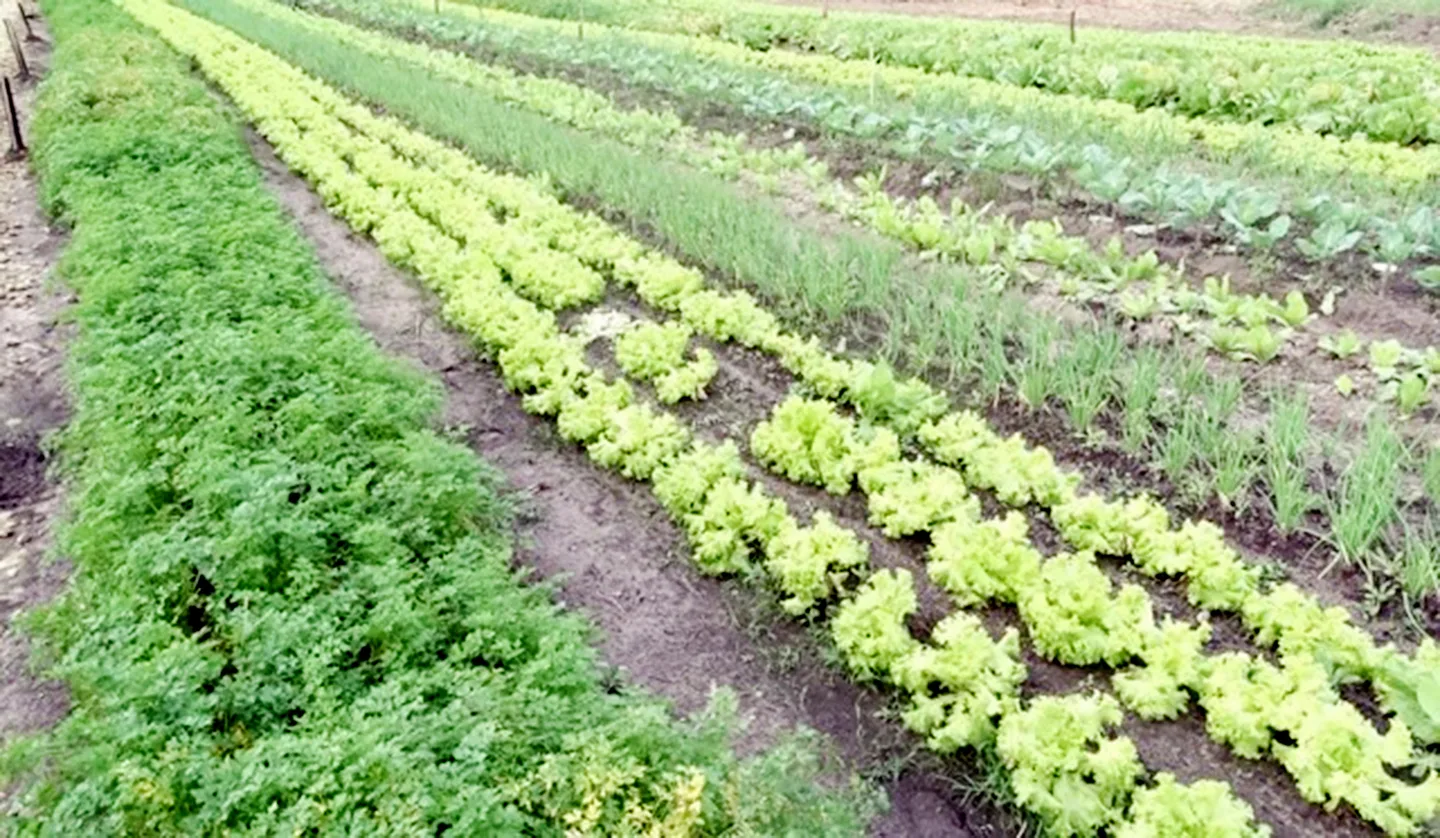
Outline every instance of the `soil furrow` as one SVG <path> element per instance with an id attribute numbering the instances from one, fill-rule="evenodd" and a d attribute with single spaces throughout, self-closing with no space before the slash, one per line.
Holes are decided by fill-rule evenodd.
<path id="1" fill-rule="evenodd" d="M 62 685 L 39 676 L 32 670 L 28 644 L 14 623 L 22 611 L 53 598 L 62 586 L 69 570 L 64 563 L 50 561 L 54 529 L 63 504 L 60 486 L 48 471 L 51 461 L 45 438 L 63 425 L 69 412 L 63 377 L 65 330 L 57 321 L 69 299 L 52 280 L 52 271 L 66 238 L 50 226 L 39 205 L 37 186 L 25 158 L 0 158 L 0 318 L 0 741 L 41 730 L 61 719 L 68 707 L 68 694 Z M 36 80 L 48 65 L 51 43 L 42 20 L 30 21 L 37 40 L 21 41 L 33 78 L 16 84 L 17 109 L 22 120 L 22 137 L 27 137 L 36 91 Z M 11 75 L 16 69 L 9 49 L 0 54 L 0 75 Z M 8 147 L 8 128 L 0 131 Z"/>

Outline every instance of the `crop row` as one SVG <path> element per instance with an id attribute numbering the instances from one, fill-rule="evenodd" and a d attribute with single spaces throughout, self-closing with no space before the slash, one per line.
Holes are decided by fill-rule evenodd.
<path id="1" fill-rule="evenodd" d="M 808 318 L 836 318 L 836 311 L 881 312 L 897 321 L 883 340 L 914 340 L 908 347 L 942 344 L 970 363 L 954 367 L 975 403 L 990 398 L 1009 380 L 1031 384 L 1024 360 L 1008 359 L 1003 350 L 1011 338 L 1029 341 L 1040 317 L 1017 305 L 996 304 L 995 294 L 967 294 L 964 276 L 947 271 L 931 279 L 911 278 L 883 242 L 821 239 L 788 222 L 777 209 L 685 168 L 656 166 L 652 157 L 637 156 L 599 138 L 587 138 L 406 63 L 378 60 L 277 19 L 254 14 L 222 1 L 191 2 L 205 14 L 375 102 L 480 157 L 526 173 L 543 173 L 559 191 L 623 211 L 689 257 L 766 294 Z M 1066 362 L 1040 383 L 1067 406 L 1123 405 L 1127 416 L 1153 416 L 1141 425 L 1164 444 L 1165 468 L 1189 479 L 1187 468 L 1197 468 L 1218 486 L 1246 488 L 1259 470 L 1274 489 L 1277 507 L 1295 514 L 1326 500 L 1346 556 L 1363 561 L 1394 515 L 1397 486 L 1392 469 L 1366 468 L 1346 477 L 1329 498 L 1310 496 L 1305 485 L 1305 406 L 1286 403 L 1284 427 L 1276 423 L 1274 443 L 1263 443 L 1267 462 L 1255 463 L 1256 435 L 1229 425 L 1244 385 L 1153 353 L 1137 356 L 1103 354 L 1104 325 L 1063 337 Z M 1364 458 L 1393 463 L 1395 442 L 1382 422 L 1365 439 Z M 1434 583 L 1433 569 L 1404 553 L 1404 577 L 1419 591 Z M 1145 400 L 1144 382 L 1176 382 L 1177 403 L 1167 392 Z M 924 330 L 907 331 L 906 314 L 912 306 L 924 311 Z M 899 283 L 907 292 L 892 294 Z"/>
<path id="2" fill-rule="evenodd" d="M 403 158 L 392 156 L 316 116 L 305 131 L 317 134 L 307 143 L 305 133 L 287 134 L 275 113 L 306 114 L 303 97 L 277 105 L 280 87 L 252 99 L 235 93 L 265 131 L 281 133 L 281 153 L 317 156 L 298 165 L 315 179 L 323 172 L 340 179 L 342 170 L 317 158 L 321 149 L 353 149 L 350 164 L 366 166 L 364 178 L 351 177 L 351 186 L 378 180 L 388 171 L 397 196 L 408 191 L 407 202 L 392 198 L 388 207 L 351 209 L 388 253 L 452 292 L 470 288 L 470 277 L 460 284 L 456 268 L 460 263 L 480 275 L 490 308 L 468 312 L 470 326 L 497 352 L 508 379 L 517 389 L 528 390 L 527 408 L 557 414 L 563 435 L 586 444 L 593 458 L 636 478 L 650 478 L 674 512 L 677 497 L 661 487 L 668 486 L 690 500 L 683 520 L 696 544 L 697 559 L 712 570 L 733 570 L 751 549 L 785 550 L 766 564 L 804 566 L 796 552 L 812 563 L 819 557 L 818 576 L 856 566 L 853 535 L 847 538 L 821 519 L 808 529 L 786 524 L 782 506 L 740 481 L 739 458 L 701 444 L 692 460 L 680 465 L 689 435 L 672 418 L 640 405 L 624 382 L 606 383 L 587 368 L 580 347 L 559 333 L 553 319 L 516 297 L 498 274 L 514 275 L 507 262 L 516 258 L 515 250 L 501 256 L 500 270 L 468 250 L 455 254 L 455 234 L 419 245 L 423 230 L 404 218 L 429 217 L 433 225 L 450 208 L 450 223 L 463 230 L 475 213 L 456 215 L 456 196 L 430 173 L 407 179 Z M 544 218 L 538 210 L 531 221 L 555 234 L 574 234 L 575 252 L 609 265 L 653 305 L 672 308 L 712 337 L 766 345 L 815 377 L 860 375 L 875 376 L 875 368 L 829 357 L 809 343 L 777 331 L 774 322 L 743 295 L 722 295 L 702 289 L 699 277 L 591 228 L 582 234 L 574 228 L 584 217 Z M 481 191 L 490 205 L 518 206 L 515 181 L 495 196 L 496 182 L 439 145 L 428 147 L 395 125 L 372 119 L 362 110 L 330 102 L 349 122 L 383 135 L 392 148 L 450 171 L 452 181 Z M 900 585 L 898 573 L 874 578 L 851 604 L 841 607 L 833 623 L 837 644 L 863 672 L 875 638 L 873 627 L 851 632 L 852 623 L 894 622 L 892 613 L 862 606 L 879 587 Z M 1388 800 L 1370 811 L 1372 818 L 1387 812 L 1392 828 L 1403 832 L 1409 806 L 1425 806 L 1422 799 Z M 531 296 L 557 304 L 595 297 L 593 282 L 585 282 L 572 298 L 561 300 L 558 289 L 528 288 Z M 797 590 L 794 575 L 777 574 L 788 593 L 815 596 L 813 571 L 798 574 L 812 583 Z M 247 80 L 258 89 L 281 70 L 269 66 Z M 1012 753 L 1010 761 L 1021 777 L 1026 775 L 1024 760 Z M 357 198 L 347 190 L 329 195 L 331 202 Z M 1103 701 L 1082 711 L 1108 716 Z M 833 561 L 816 545 L 827 545 L 844 559 Z M 295 74 L 283 90 L 301 88 L 302 77 Z M 453 306 L 460 297 L 452 295 L 452 313 L 463 321 L 468 313 Z M 1043 700 L 1024 713 L 1051 712 Z M 1006 752 L 1005 721 L 1001 722 L 1002 757 Z M 1379 769 L 1380 753 L 1373 753 L 1370 768 Z M 1043 813 L 1057 824 L 1064 812 Z M 1392 734 L 1386 756 L 1393 756 L 1396 734 Z M 1106 819 L 1114 818 L 1114 805 L 1105 805 Z M 957 626 L 956 637 L 975 639 Z M 1113 796 L 1114 788 L 1096 792 Z"/>
<path id="3" fill-rule="evenodd" d="M 1024 281 L 1019 262 L 1039 263 L 1066 273 L 1059 281 L 1062 293 L 1087 300 L 1113 293 L 1118 312 L 1140 320 L 1169 313 L 1199 323 L 1203 338 L 1227 356 L 1269 360 L 1278 352 L 1287 331 L 1310 320 L 1312 309 L 1297 292 L 1281 303 L 1267 296 L 1233 293 L 1218 283 L 1203 292 L 1188 291 L 1184 275 L 1159 262 L 1154 251 L 1131 257 L 1114 241 L 1104 252 L 1096 252 L 1083 237 L 1067 235 L 1057 223 L 1035 219 L 1017 228 L 1007 217 L 984 215 L 956 199 L 946 213 L 932 200 L 891 199 L 872 179 L 861 179 L 854 189 L 828 177 L 825 164 L 808 155 L 803 147 L 749 149 L 744 137 L 712 131 L 701 134 L 670 111 L 656 113 L 640 108 L 621 110 L 603 95 L 563 81 L 529 76 L 297 11 L 265 0 L 235 0 L 237 5 L 314 30 L 371 54 L 407 60 L 505 101 L 515 102 L 546 117 L 730 177 L 745 176 L 778 189 L 775 179 L 791 175 L 821 193 L 819 203 L 877 232 L 941 259 L 991 267 L 1000 283 Z M 1140 291 L 1129 287 L 1136 282 L 1147 283 Z"/>
<path id="4" fill-rule="evenodd" d="M 644 301 L 662 310 L 677 310 L 686 326 L 719 341 L 737 340 L 776 355 L 784 366 L 820 394 L 847 402 L 870 422 L 884 424 L 926 446 L 941 461 L 959 465 L 956 451 L 979 450 L 982 471 L 970 476 L 1005 502 L 1021 507 L 1036 501 L 1047 507 L 1065 504 L 1074 498 L 1060 488 L 1077 486 L 1082 476 L 1060 471 L 1047 451 L 1029 446 L 1017 437 L 1002 441 L 973 413 L 947 414 L 944 394 L 917 379 L 897 381 L 887 368 L 866 362 L 841 360 L 821 349 L 816 341 L 804 341 L 781 330 L 776 319 L 765 312 L 745 292 L 710 292 L 682 306 L 675 299 L 681 292 L 669 289 L 647 293 L 640 282 L 631 279 L 630 284 L 640 286 Z M 614 261 L 613 253 L 586 254 L 551 280 L 556 290 L 541 290 L 527 280 L 511 278 L 525 294 L 549 309 L 584 301 L 600 299 L 604 283 L 598 272 Z M 694 272 L 660 254 L 650 254 L 674 277 L 684 277 L 684 288 L 697 287 L 702 280 Z M 1122 503 L 1094 511 L 1105 522 L 1094 525 L 1110 530 L 1122 527 Z M 1141 518 L 1161 521 L 1160 532 L 1168 528 L 1163 509 L 1151 503 L 1154 512 Z M 475 232 L 454 230 L 450 233 L 468 241 L 476 240 Z M 670 358 L 683 357 L 671 347 Z M 1140 538 L 1140 531 L 1131 531 L 1131 538 Z M 554 212 L 569 215 L 557 205 Z"/>
<path id="5" fill-rule="evenodd" d="M 436 16 L 422 0 L 305 0 L 307 5 L 393 20 L 437 38 L 563 66 L 600 67 L 623 76 L 631 83 L 685 97 L 721 101 L 756 117 L 809 124 L 828 134 L 879 145 L 900 156 L 943 160 L 966 169 L 1063 177 L 1091 197 L 1157 223 L 1185 227 L 1204 225 L 1249 250 L 1291 246 L 1299 258 L 1324 261 L 1356 249 L 1373 253 L 1384 264 L 1431 258 L 1440 252 L 1440 225 L 1429 186 L 1435 179 L 1440 150 L 1415 151 L 1245 126 L 1180 125 L 1162 112 L 1092 113 L 1095 108 L 1130 110 L 1119 103 L 1097 103 L 964 79 L 948 81 L 915 70 L 785 52 L 757 52 L 720 41 L 588 26 L 580 38 L 573 24 L 457 5 Z M 1198 151 L 1228 166 L 1198 167 L 1190 163 Z M 1196 134 L 1213 137 L 1213 144 L 1197 143 Z M 1303 188 L 1288 180 L 1303 177 Z"/>
<path id="6" fill-rule="evenodd" d="M 1231 374 L 1212 374 L 1198 358 L 1169 351 L 1124 352 L 1125 337 L 1105 324 L 1074 331 L 1009 295 L 992 293 L 993 277 L 964 265 L 937 266 L 932 275 L 902 264 L 898 250 L 872 238 L 853 242 L 843 233 L 818 237 L 759 200 L 743 196 L 701 173 L 678 167 L 656 167 L 653 154 L 639 155 L 593 135 L 575 134 L 525 109 L 506 106 L 545 95 L 501 86 L 493 97 L 483 82 L 451 83 L 441 65 L 383 59 L 296 25 L 297 15 L 261 15 L 220 0 L 189 0 L 187 4 L 336 83 L 344 85 L 488 161 L 523 172 L 545 173 L 559 191 L 597 201 L 657 234 L 695 261 L 764 293 L 805 317 L 843 323 L 851 315 L 885 322 L 882 345 L 920 367 L 944 369 L 975 403 L 987 401 L 1014 385 L 1031 405 L 1058 404 L 1070 414 L 1077 430 L 1094 431 L 1097 411 L 1115 412 L 1131 450 L 1151 452 L 1169 477 L 1188 494 L 1217 493 L 1228 502 L 1246 503 L 1258 475 L 1272 493 L 1279 520 L 1292 527 L 1318 505 L 1331 516 L 1335 542 L 1351 560 L 1368 562 L 1379 544 L 1389 540 L 1399 501 L 1391 470 L 1366 470 L 1320 496 L 1307 486 L 1307 452 L 1326 443 L 1307 428 L 1305 404 L 1283 399 L 1263 436 L 1232 421 L 1246 386 Z M 1420 593 L 1435 583 L 1420 551 L 1395 551 L 1409 589 Z M 1378 422 L 1366 442 L 1384 461 L 1395 462 L 1393 429 Z M 570 99 L 550 89 L 576 111 L 590 112 L 599 104 L 595 97 Z M 1061 346 L 1061 364 L 1039 363 Z M 344 30 L 363 41 L 366 33 Z"/>
<path id="7" fill-rule="evenodd" d="M 479 0 L 479 4 L 550 17 L 576 19 L 681 34 L 711 36 L 759 50 L 794 49 L 991 80 L 1005 84 L 1080 95 L 1215 120 L 1290 125 L 1308 132 L 1346 136 L 1361 132 L 1372 139 L 1405 143 L 1440 141 L 1440 65 L 1422 50 L 1373 46 L 1345 41 L 1312 42 L 1296 39 L 1270 39 L 1087 30 L 1073 43 L 1064 28 L 1046 25 L 964 20 L 916 20 L 897 15 L 839 13 L 825 16 L 814 10 L 745 3 L 670 2 L 662 6 L 633 0 L 603 0 L 583 7 L 555 0 Z"/>
<path id="8" fill-rule="evenodd" d="M 819 830 L 835 837 L 859 834 L 863 817 L 838 795 L 816 791 L 814 757 L 790 750 L 744 764 L 729 751 L 724 708 L 699 725 L 676 724 L 665 706 L 638 693 L 615 696 L 597 660 L 587 622 L 558 613 L 548 593 L 525 585 L 512 568 L 511 515 L 495 472 L 431 430 L 439 398 L 434 385 L 380 352 L 324 278 L 313 253 L 268 193 L 227 109 L 164 43 L 106 1 L 66 0 L 44 4 L 57 46 L 33 122 L 33 158 L 48 206 L 72 233 L 60 269 L 76 295 L 68 357 L 76 409 L 59 441 L 69 503 L 59 549 L 75 563 L 64 593 L 26 616 L 41 666 L 68 685 L 69 712 L 52 730 L 0 746 L 4 835 L 207 834 L 583 833 L 722 834 Z"/>
<path id="9" fill-rule="evenodd" d="M 724 101 L 761 117 L 804 121 L 834 135 L 886 143 L 898 153 L 942 158 L 962 167 L 1027 174 L 1060 174 L 1097 199 L 1118 203 L 1128 212 L 1183 226 L 1209 220 L 1242 245 L 1264 246 L 1298 237 L 1288 229 L 1297 220 L 1317 228 L 1307 233 L 1319 245 L 1341 233 L 1362 230 L 1375 240 L 1399 235 L 1413 245 L 1435 245 L 1434 207 L 1423 203 L 1430 224 L 1419 228 L 1381 194 L 1428 200 L 1440 153 L 1256 127 L 1188 122 L 1159 111 L 1138 112 L 1115 102 L 1100 102 L 862 62 L 785 52 L 758 52 L 715 40 L 588 26 L 580 38 L 575 25 L 458 5 L 435 17 L 420 0 L 333 0 L 340 9 L 380 5 L 420 26 L 430 22 L 446 33 L 468 18 L 467 40 L 495 50 L 513 50 L 567 65 L 603 66 L 647 86 Z M 1219 167 L 1216 175 L 1190 164 L 1196 155 L 1242 167 L 1243 171 Z M 1302 177 L 1306 188 L 1297 192 L 1285 177 Z M 1270 177 L 1256 184 L 1256 172 Z"/>
<path id="10" fill-rule="evenodd" d="M 349 168 L 339 151 L 380 164 L 381 149 L 345 128 L 330 111 L 331 107 L 363 124 L 362 115 L 324 89 L 309 88 L 325 101 L 309 97 L 299 75 L 190 17 L 148 0 L 134 0 L 125 6 L 195 58 L 277 144 L 277 149 L 328 194 L 337 211 L 371 234 L 392 259 L 409 266 L 447 298 L 446 311 L 494 352 L 510 385 L 525 394 L 527 409 L 555 415 L 562 434 L 584 445 L 596 461 L 651 483 L 665 506 L 675 513 L 695 544 L 697 561 L 722 571 L 757 551 L 787 579 L 794 591 L 808 564 L 827 571 L 833 545 L 853 559 L 853 540 L 820 516 L 810 527 L 799 526 L 779 502 L 747 482 L 733 450 L 694 442 L 674 418 L 635 401 L 624 382 L 607 383 L 585 364 L 580 347 L 558 331 L 553 314 L 518 296 L 488 257 L 465 248 L 411 208 L 406 197 L 457 209 L 444 195 L 422 195 L 419 184 L 438 185 L 437 175 L 421 175 L 408 195 L 372 183 Z M 1153 788 L 1135 788 L 1142 770 L 1127 739 L 1105 736 L 1118 719 L 1110 700 L 1085 698 L 1042 699 L 1020 710 L 1014 660 L 973 621 L 956 618 L 938 635 L 941 646 L 914 645 L 910 662 L 928 695 L 937 679 L 969 701 L 969 683 L 947 684 L 945 663 L 977 649 L 1012 660 L 996 674 L 997 703 L 994 714 L 981 707 L 981 719 L 992 720 L 1013 703 L 996 733 L 1021 793 L 1059 828 L 1077 832 L 1116 820 L 1128 806 L 1137 819 L 1121 828 L 1143 836 L 1172 821 L 1192 830 L 1226 816 L 1238 835 L 1254 834 L 1244 805 L 1228 797 L 1223 784 L 1203 782 L 1185 786 L 1161 777 Z M 523 200 L 513 187 L 449 156 L 453 152 L 374 119 L 367 123 L 392 143 L 450 169 L 456 183 L 501 188 L 487 203 Z M 833 622 L 839 646 L 859 668 L 874 640 L 863 598 L 847 612 L 842 605 Z M 649 288 L 708 294 L 639 254 L 611 251 L 617 273 L 627 264 L 637 282 Z M 398 156 L 389 158 L 394 175 L 421 173 Z M 1058 768 L 1067 753 L 1082 760 L 1074 774 Z M 1072 787 L 1084 775 L 1102 781 L 1091 790 Z M 560 236 L 583 232 L 557 223 L 548 229 Z M 580 247 L 613 247 L 596 236 Z M 348 137 L 358 148 L 334 144 Z M 874 580 L 901 578 L 887 572 Z M 884 583 L 872 580 L 867 593 Z"/>
<path id="11" fill-rule="evenodd" d="M 1198 289 L 1178 270 L 1158 259 L 1154 250 L 1131 257 L 1117 239 L 1099 252 L 1083 237 L 1067 235 L 1056 222 L 1036 219 L 1017 226 L 1006 216 L 983 213 L 954 198 L 947 212 L 927 196 L 914 201 L 887 195 L 874 178 L 860 178 L 852 188 L 829 177 L 824 163 L 808 155 L 804 148 L 750 148 L 743 136 L 697 131 L 670 111 L 618 108 L 605 96 L 558 79 L 529 76 L 304 13 L 264 0 L 236 0 L 236 5 L 316 31 L 374 55 L 406 60 L 504 101 L 513 102 L 562 123 L 670 157 L 726 177 L 741 177 L 778 190 L 780 178 L 791 177 L 818 193 L 818 204 L 925 254 L 982 268 L 1001 285 L 1030 281 L 1024 262 L 1042 265 L 1061 272 L 1055 279 L 1060 294 L 1084 302 L 1105 301 L 1121 317 L 1139 320 L 1164 320 L 1229 359 L 1267 362 L 1276 357 L 1293 334 L 1320 314 L 1298 291 L 1279 301 L 1267 295 L 1234 292 L 1223 278 L 1210 278 Z M 1377 342 L 1376 395 L 1395 402 L 1400 413 L 1409 415 L 1429 402 L 1432 376 L 1440 372 L 1440 352 L 1412 350 Z M 1365 352 L 1367 343 L 1352 335 L 1330 344 L 1335 355 L 1347 357 Z M 1392 364 L 1383 362 L 1396 348 L 1402 353 Z"/>

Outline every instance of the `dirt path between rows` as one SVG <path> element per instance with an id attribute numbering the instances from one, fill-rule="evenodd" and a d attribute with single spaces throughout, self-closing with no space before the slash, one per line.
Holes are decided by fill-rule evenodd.
<path id="1" fill-rule="evenodd" d="M 28 645 L 12 626 L 18 613 L 55 595 L 68 573 L 65 564 L 48 561 L 53 524 L 61 508 L 60 487 L 47 476 L 48 456 L 42 441 L 67 420 L 67 401 L 62 371 L 66 330 L 56 324 L 59 315 L 70 299 L 50 277 L 66 238 L 51 227 L 38 205 L 36 183 L 25 160 L 0 159 L 0 741 L 48 727 L 62 717 L 68 708 L 68 696 L 62 684 L 35 679 L 28 668 Z M 22 44 L 33 74 L 40 76 L 49 62 L 49 35 L 40 21 L 30 22 L 38 40 Z M 37 82 L 32 78 L 15 86 L 24 137 L 33 108 Z M 0 74 L 13 76 L 16 69 L 8 47 L 0 56 Z M 8 128 L 0 128 L 0 156 L 9 148 Z M 2 14 L 16 17 L 13 7 Z"/>
<path id="2" fill-rule="evenodd" d="M 747 592 L 695 573 L 686 562 L 683 538 L 645 488 L 592 465 L 578 448 L 559 439 L 549 421 L 526 414 L 504 387 L 494 366 L 481 359 L 467 340 L 443 326 L 436 300 L 324 209 L 323 202 L 277 158 L 265 140 L 250 131 L 249 140 L 270 189 L 314 245 L 327 272 L 349 298 L 360 322 L 387 352 L 413 361 L 446 384 L 445 426 L 461 429 L 476 452 L 503 471 L 524 502 L 518 561 L 556 584 L 560 602 L 585 614 L 601 629 L 597 642 L 604 660 L 630 681 L 671 700 L 682 714 L 701 709 L 717 686 L 735 690 L 747 728 L 738 747 L 752 752 L 799 725 L 825 733 L 846 765 L 884 783 L 893 807 L 872 829 L 873 836 L 916 838 L 1012 836 L 1017 828 L 1005 815 L 966 797 L 953 780 L 953 771 L 934 767 L 915 738 L 875 717 L 884 699 L 859 687 L 823 662 L 816 643 L 794 623 L 780 622 Z"/>

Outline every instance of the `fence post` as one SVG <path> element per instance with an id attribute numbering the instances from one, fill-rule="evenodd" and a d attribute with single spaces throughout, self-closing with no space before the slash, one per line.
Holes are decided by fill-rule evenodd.
<path id="1" fill-rule="evenodd" d="M 4 25 L 9 42 L 15 57 L 18 70 L 18 80 L 27 80 L 30 76 L 29 69 L 18 37 L 10 20 L 5 18 Z"/>
<path id="2" fill-rule="evenodd" d="M 26 150 L 22 135 L 18 113 L 15 103 L 10 77 L 6 76 L 3 79 L 3 101 L 8 131 L 11 139 L 11 146 L 8 153 L 9 158 L 14 159 L 23 155 Z"/>
<path id="3" fill-rule="evenodd" d="M 24 27 L 25 31 L 25 41 L 32 42 L 40 40 L 34 33 L 31 23 L 31 16 L 26 11 L 21 0 L 16 0 L 16 6 L 19 13 L 19 19 Z"/>
<path id="4" fill-rule="evenodd" d="M 1076 43 L 1076 24 L 1077 10 L 1072 8 L 1069 19 L 1069 33 L 1070 41 L 1072 45 Z"/>

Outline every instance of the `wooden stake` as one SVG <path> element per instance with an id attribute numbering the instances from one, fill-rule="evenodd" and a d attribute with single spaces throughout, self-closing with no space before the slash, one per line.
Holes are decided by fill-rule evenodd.
<path id="1" fill-rule="evenodd" d="M 28 66 L 18 37 L 10 20 L 6 18 L 4 25 L 10 45 L 14 54 L 18 70 L 18 79 L 23 81 L 30 77 Z"/>
<path id="2" fill-rule="evenodd" d="M 25 30 L 25 40 L 28 42 L 34 42 L 40 40 L 34 33 L 33 29 L 30 22 L 30 17 L 26 12 L 23 5 L 20 0 L 16 0 L 17 11 L 21 14 L 19 18 Z"/>
<path id="3" fill-rule="evenodd" d="M 10 78 L 6 75 L 3 79 L 3 99 L 7 125 L 11 140 L 11 145 L 8 156 L 13 159 L 21 156 L 27 151 L 22 137 L 18 113 L 14 100 Z"/>
<path id="4" fill-rule="evenodd" d="M 830 8 L 830 4 L 829 0 L 825 0 L 822 6 L 822 19 L 828 19 L 828 16 Z"/>
<path id="5" fill-rule="evenodd" d="M 1077 10 L 1072 9 L 1069 20 L 1069 34 L 1072 45 L 1076 43 L 1076 24 Z"/>

